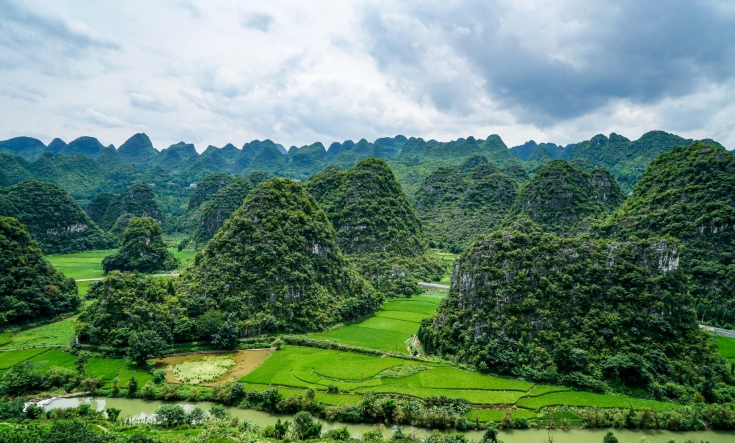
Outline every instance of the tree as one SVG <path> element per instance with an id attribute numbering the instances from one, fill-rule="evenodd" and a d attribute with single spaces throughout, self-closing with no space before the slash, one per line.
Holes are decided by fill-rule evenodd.
<path id="1" fill-rule="evenodd" d="M 612 431 L 608 431 L 603 438 L 603 443 L 618 443 L 618 439 L 615 437 L 613 432 Z"/>
<path id="2" fill-rule="evenodd" d="M 128 391 L 129 395 L 133 395 L 137 392 L 138 386 L 137 378 L 133 376 L 131 376 L 128 382 Z"/>
<path id="3" fill-rule="evenodd" d="M 118 419 L 121 412 L 121 410 L 116 408 L 106 408 L 105 411 L 108 420 L 112 422 L 116 422 Z"/>
<path id="4" fill-rule="evenodd" d="M 128 355 L 137 365 L 143 365 L 148 359 L 160 356 L 167 347 L 167 343 L 163 340 L 157 332 L 150 330 L 145 330 L 145 331 L 133 333 L 130 339 L 130 346 L 128 350 Z"/>
<path id="5" fill-rule="evenodd" d="M 75 366 L 77 371 L 80 376 L 84 376 L 85 374 L 85 367 L 86 363 L 90 356 L 91 355 L 87 352 L 80 352 L 75 363 Z"/>
<path id="6" fill-rule="evenodd" d="M 322 424 L 314 420 L 311 414 L 305 411 L 300 411 L 294 417 L 294 426 L 293 431 L 296 438 L 303 440 L 314 438 L 318 438 L 321 436 Z"/>
<path id="7" fill-rule="evenodd" d="M 167 428 L 174 427 L 186 423 L 187 419 L 187 415 L 183 408 L 179 405 L 172 404 L 168 404 L 159 407 L 154 413 L 156 423 Z"/>
<path id="8" fill-rule="evenodd" d="M 162 270 L 172 270 L 179 266 L 180 262 L 168 249 L 162 238 L 162 231 L 160 225 L 153 219 L 149 217 L 132 217 L 123 234 L 122 246 L 118 252 L 103 259 L 102 265 L 105 273 L 115 270 L 130 271 L 137 271 L 147 273 Z"/>
<path id="9" fill-rule="evenodd" d="M 237 348 L 241 335 L 238 321 L 231 315 L 226 322 L 222 324 L 217 333 L 212 336 L 212 344 L 215 348 L 225 350 L 232 350 Z"/>

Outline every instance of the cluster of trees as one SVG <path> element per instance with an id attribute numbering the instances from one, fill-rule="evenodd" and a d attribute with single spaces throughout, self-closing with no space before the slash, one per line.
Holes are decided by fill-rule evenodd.
<path id="1" fill-rule="evenodd" d="M 149 217 L 132 217 L 128 222 L 123 234 L 121 246 L 117 252 L 103 259 L 102 266 L 105 273 L 115 270 L 122 271 L 135 271 L 149 273 L 156 271 L 163 271 L 175 269 L 180 265 L 180 261 L 168 250 L 166 245 L 163 241 L 161 227 L 155 220 Z"/>
<path id="2" fill-rule="evenodd" d="M 21 324 L 50 318 L 79 309 L 82 303 L 74 280 L 66 278 L 51 265 L 43 256 L 41 251 L 31 237 L 25 226 L 12 217 L 0 217 L 0 267 L 3 273 L 0 283 L 0 327 L 16 324 Z"/>
<path id="3" fill-rule="evenodd" d="M 163 219 L 152 188 L 147 184 L 138 183 L 129 187 L 119 195 L 108 193 L 102 193 L 95 196 L 88 204 L 87 211 L 90 217 L 102 228 L 121 234 L 132 217 L 149 217 L 160 223 Z"/>
<path id="4" fill-rule="evenodd" d="M 462 254 L 455 266 L 452 290 L 433 318 L 424 319 L 418 336 L 428 352 L 476 365 L 480 370 L 526 377 L 537 381 L 549 381 L 601 391 L 614 387 L 646 390 L 653 397 L 689 401 L 701 395 L 708 401 L 735 401 L 734 381 L 723 359 L 715 353 L 698 327 L 686 276 L 679 265 L 679 246 L 669 238 L 618 242 L 599 241 L 588 236 L 562 237 L 541 230 L 529 220 L 520 219 L 512 226 L 479 239 Z"/>

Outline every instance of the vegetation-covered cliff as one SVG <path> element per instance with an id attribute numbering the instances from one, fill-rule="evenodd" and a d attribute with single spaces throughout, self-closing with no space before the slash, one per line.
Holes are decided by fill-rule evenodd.
<path id="1" fill-rule="evenodd" d="M 735 191 L 735 156 L 718 145 L 710 143 L 696 143 L 685 147 L 679 147 L 668 153 L 663 154 L 651 163 L 625 203 L 613 216 L 600 227 L 600 234 L 622 239 L 633 237 L 644 238 L 659 235 L 670 235 L 682 241 L 681 266 L 691 277 L 691 290 L 700 321 L 706 324 L 726 326 L 735 326 L 735 296 L 731 293 L 735 282 Z"/>
<path id="2" fill-rule="evenodd" d="M 192 237 L 196 245 L 203 245 L 212 238 L 225 222 L 243 203 L 248 194 L 254 189 L 253 183 L 246 177 L 241 177 L 233 180 L 223 188 L 214 193 L 209 200 L 202 204 L 196 220 L 196 228 Z"/>
<path id="3" fill-rule="evenodd" d="M 104 229 L 122 232 L 131 217 L 150 217 L 161 223 L 162 215 L 156 201 L 155 195 L 151 187 L 146 184 L 137 184 L 127 188 L 120 195 L 113 195 L 106 193 L 100 194 L 91 200 L 87 208 L 89 215 Z"/>
<path id="4" fill-rule="evenodd" d="M 709 346 L 706 335 L 699 330 L 688 291 L 687 278 L 680 266 L 680 248 L 674 241 L 667 239 L 608 242 L 585 237 L 563 237 L 543 232 L 528 219 L 521 219 L 511 228 L 500 230 L 477 241 L 461 255 L 453 270 L 451 291 L 433 318 L 424 321 L 419 332 L 420 341 L 428 352 L 477 365 L 481 370 L 525 376 L 537 380 L 557 381 L 598 390 L 611 386 L 647 389 L 651 395 L 687 399 L 696 391 L 712 400 L 715 389 L 723 389 L 730 398 L 734 392 L 729 369 Z"/>
<path id="5" fill-rule="evenodd" d="M 14 217 L 26 226 L 45 254 L 65 253 L 108 248 L 112 243 L 108 235 L 101 231 L 98 227 L 66 191 L 54 185 L 33 180 L 27 180 L 9 188 L 0 189 L 0 215 Z"/>
<path id="6" fill-rule="evenodd" d="M 542 167 L 520 191 L 516 200 L 507 217 L 511 222 L 520 216 L 526 216 L 551 232 L 568 233 L 582 232 L 589 228 L 590 218 L 603 216 L 610 210 L 618 207 L 623 201 L 624 197 L 618 185 L 610 174 L 603 169 L 597 169 L 591 173 L 586 173 L 565 160 L 554 160 Z"/>
<path id="7" fill-rule="evenodd" d="M 0 328 L 13 324 L 20 324 L 52 318 L 60 314 L 73 311 L 81 307 L 82 302 L 73 279 L 66 278 L 45 259 L 24 225 L 12 217 L 0 217 L 0 267 L 2 274 L 0 281 Z"/>
<path id="8" fill-rule="evenodd" d="M 184 302 L 190 317 L 197 318 L 211 311 L 224 312 L 244 321 L 248 330 L 266 331 L 299 332 L 319 330 L 339 322 L 361 317 L 375 311 L 380 303 L 370 285 L 362 279 L 342 255 L 338 246 L 336 233 L 316 201 L 308 194 L 303 186 L 289 180 L 273 179 L 261 183 L 246 199 L 243 205 L 231 216 L 179 279 L 177 292 Z"/>
<path id="9" fill-rule="evenodd" d="M 146 273 L 157 271 L 168 271 L 176 268 L 180 263 L 167 248 L 162 238 L 162 231 L 160 225 L 153 219 L 149 217 L 131 217 L 124 230 L 120 249 L 112 255 L 105 257 L 102 262 L 103 270 L 107 273 L 113 270 L 126 271 L 136 271 Z"/>

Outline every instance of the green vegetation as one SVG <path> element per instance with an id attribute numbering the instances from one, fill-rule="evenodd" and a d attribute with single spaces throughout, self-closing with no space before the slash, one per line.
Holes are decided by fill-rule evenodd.
<path id="1" fill-rule="evenodd" d="M 481 370 L 527 377 L 541 381 L 553 381 L 600 391 L 616 385 L 646 390 L 651 397 L 689 401 L 698 394 L 711 401 L 731 401 L 735 393 L 732 376 L 722 360 L 711 351 L 705 335 L 699 330 L 687 291 L 687 278 L 678 267 L 678 246 L 668 239 L 608 243 L 585 237 L 564 238 L 541 231 L 529 221 L 518 221 L 512 229 L 498 231 L 477 241 L 460 256 L 455 274 L 456 284 L 433 318 L 424 320 L 418 336 L 427 352 L 475 365 Z"/>
<path id="2" fill-rule="evenodd" d="M 81 305 L 82 301 L 74 281 L 63 276 L 46 260 L 22 224 L 10 217 L 0 217 L 0 267 L 3 271 L 3 277 L 0 281 L 0 327 L 39 321 L 45 318 L 52 318 L 61 314 L 77 310 Z"/>
<path id="3" fill-rule="evenodd" d="M 88 296 L 94 300 L 78 318 L 79 341 L 115 348 L 127 348 L 136 333 L 151 331 L 170 344 L 174 341 L 174 323 L 179 320 L 180 308 L 175 307 L 177 302 L 165 281 L 135 274 L 121 273 L 113 271 L 102 281 L 91 285 Z M 185 334 L 189 332 L 185 329 L 176 333 Z"/>
<path id="4" fill-rule="evenodd" d="M 376 289 L 385 295 L 393 297 L 417 294 L 421 292 L 414 282 L 419 279 L 426 280 L 438 280 L 443 272 L 441 265 L 434 257 L 428 254 L 420 223 L 395 177 L 385 162 L 376 158 L 367 158 L 345 172 L 330 167 L 314 176 L 306 187 L 324 210 L 337 232 L 337 241 L 361 273 L 368 278 Z"/>
<path id="5" fill-rule="evenodd" d="M 16 218 L 25 225 L 33 238 L 46 254 L 81 251 L 93 249 L 104 249 L 110 247 L 111 241 L 94 223 L 67 192 L 57 186 L 32 180 L 28 180 L 9 188 L 0 188 L 0 216 L 7 216 Z"/>
<path id="6" fill-rule="evenodd" d="M 493 231 L 501 226 L 516 197 L 520 183 L 508 169 L 502 169 L 489 162 L 484 156 L 470 157 L 461 167 L 442 167 L 431 173 L 425 180 L 416 194 L 415 207 L 430 243 L 429 246 L 449 249 L 457 252 L 460 245 L 465 246 L 477 235 Z"/>
<path id="7" fill-rule="evenodd" d="M 192 237 L 196 245 L 204 244 L 211 239 L 224 223 L 243 203 L 248 194 L 253 190 L 254 186 L 252 182 L 246 177 L 242 177 L 233 180 L 226 186 L 215 193 L 210 199 L 203 203 L 200 211 L 200 217 L 197 223 L 196 229 Z"/>
<path id="8" fill-rule="evenodd" d="M 203 203 L 207 201 L 217 192 L 228 185 L 232 182 L 232 177 L 224 173 L 215 173 L 207 176 L 198 182 L 189 200 L 188 209 L 190 211 L 198 209 Z"/>
<path id="9" fill-rule="evenodd" d="M 114 254 L 106 257 L 102 261 L 103 270 L 107 273 L 113 270 L 128 271 L 135 271 L 149 273 L 156 271 L 165 271 L 177 268 L 180 262 L 167 248 L 162 238 L 162 231 L 158 223 L 150 217 L 132 217 L 124 230 L 121 249 Z"/>
<path id="10" fill-rule="evenodd" d="M 62 346 L 68 346 L 74 335 L 74 325 L 76 324 L 77 316 L 72 316 L 56 322 L 33 328 L 27 329 L 17 333 L 8 333 L 6 339 L 0 341 L 0 348 L 15 348 L 47 346 L 53 345 Z"/>
<path id="11" fill-rule="evenodd" d="M 507 219 L 511 222 L 521 216 L 526 216 L 549 231 L 564 234 L 571 234 L 588 230 L 590 217 L 599 217 L 608 211 L 616 208 L 623 202 L 624 197 L 618 185 L 609 173 L 603 169 L 597 169 L 591 173 L 584 172 L 570 163 L 563 160 L 555 160 L 548 163 L 532 177 L 531 181 L 522 187 Z"/>
<path id="12" fill-rule="evenodd" d="M 369 284 L 360 277 L 342 255 L 337 244 L 335 232 L 324 213 L 302 185 L 289 180 L 273 179 L 261 183 L 247 198 L 241 208 L 227 220 L 222 228 L 179 278 L 176 290 L 182 300 L 189 317 L 193 319 L 206 315 L 214 318 L 219 311 L 234 316 L 230 321 L 241 321 L 245 330 L 263 332 L 286 331 L 303 332 L 323 329 L 333 324 L 358 318 L 373 312 L 378 308 L 379 302 Z"/>
<path id="13" fill-rule="evenodd" d="M 735 155 L 714 143 L 699 143 L 678 148 L 660 156 L 652 162 L 624 205 L 600 227 L 601 234 L 623 239 L 634 237 L 645 238 L 660 235 L 670 235 L 682 241 L 681 266 L 691 277 L 691 292 L 700 322 L 708 325 L 728 327 L 735 326 L 735 300 L 731 289 L 735 281 L 735 254 L 732 247 L 735 237 Z"/>
<path id="14" fill-rule="evenodd" d="M 162 215 L 157 203 L 153 189 L 148 184 L 137 184 L 127 188 L 123 193 L 116 195 L 105 193 L 97 195 L 90 203 L 88 207 L 88 212 L 95 222 L 104 229 L 120 233 L 123 231 L 132 217 L 150 217 L 160 223 L 162 219 Z"/>
<path id="15" fill-rule="evenodd" d="M 429 293 L 424 296 L 418 296 L 407 299 L 394 299 L 385 301 L 381 311 L 377 312 L 376 316 L 358 323 L 327 332 L 313 335 L 312 338 L 331 341 L 397 353 L 409 353 L 408 348 L 415 349 L 406 342 L 418 331 L 421 320 L 427 316 L 433 314 L 441 300 L 441 296 Z"/>

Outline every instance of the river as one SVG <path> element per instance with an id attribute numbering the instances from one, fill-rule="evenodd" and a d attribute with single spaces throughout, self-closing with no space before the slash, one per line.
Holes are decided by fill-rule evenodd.
<path id="1" fill-rule="evenodd" d="M 128 417 L 142 420 L 151 417 L 157 408 L 168 403 L 180 404 L 187 411 L 197 406 L 206 411 L 215 403 L 208 402 L 190 402 L 180 401 L 176 402 L 148 401 L 139 399 L 93 397 L 82 397 L 78 398 L 56 398 L 44 406 L 45 409 L 66 408 L 75 407 L 84 402 L 90 403 L 93 408 L 99 411 L 109 407 L 121 409 L 121 418 Z M 700 432 L 680 432 L 653 430 L 630 430 L 616 429 L 612 431 L 621 443 L 666 443 L 672 440 L 681 443 L 691 439 L 696 442 L 705 441 L 711 443 L 735 443 L 735 432 L 704 431 Z M 505 443 L 546 443 L 550 434 L 554 443 L 601 443 L 607 429 L 573 429 L 568 431 L 558 430 L 542 430 L 531 429 L 527 430 L 502 431 L 499 438 Z M 278 418 L 291 420 L 291 415 L 278 415 L 257 411 L 230 407 L 228 409 L 232 415 L 242 420 L 248 420 L 262 427 L 274 423 Z M 347 424 L 349 431 L 356 436 L 361 436 L 364 432 L 375 429 L 375 425 L 355 424 Z M 408 426 L 400 426 L 405 433 L 413 433 L 420 437 L 428 436 L 431 431 L 425 429 Z M 324 431 L 345 426 L 345 424 L 320 420 L 323 424 Z M 469 438 L 480 441 L 483 431 L 471 431 L 464 434 Z M 393 428 L 383 429 L 383 437 L 390 437 Z"/>

